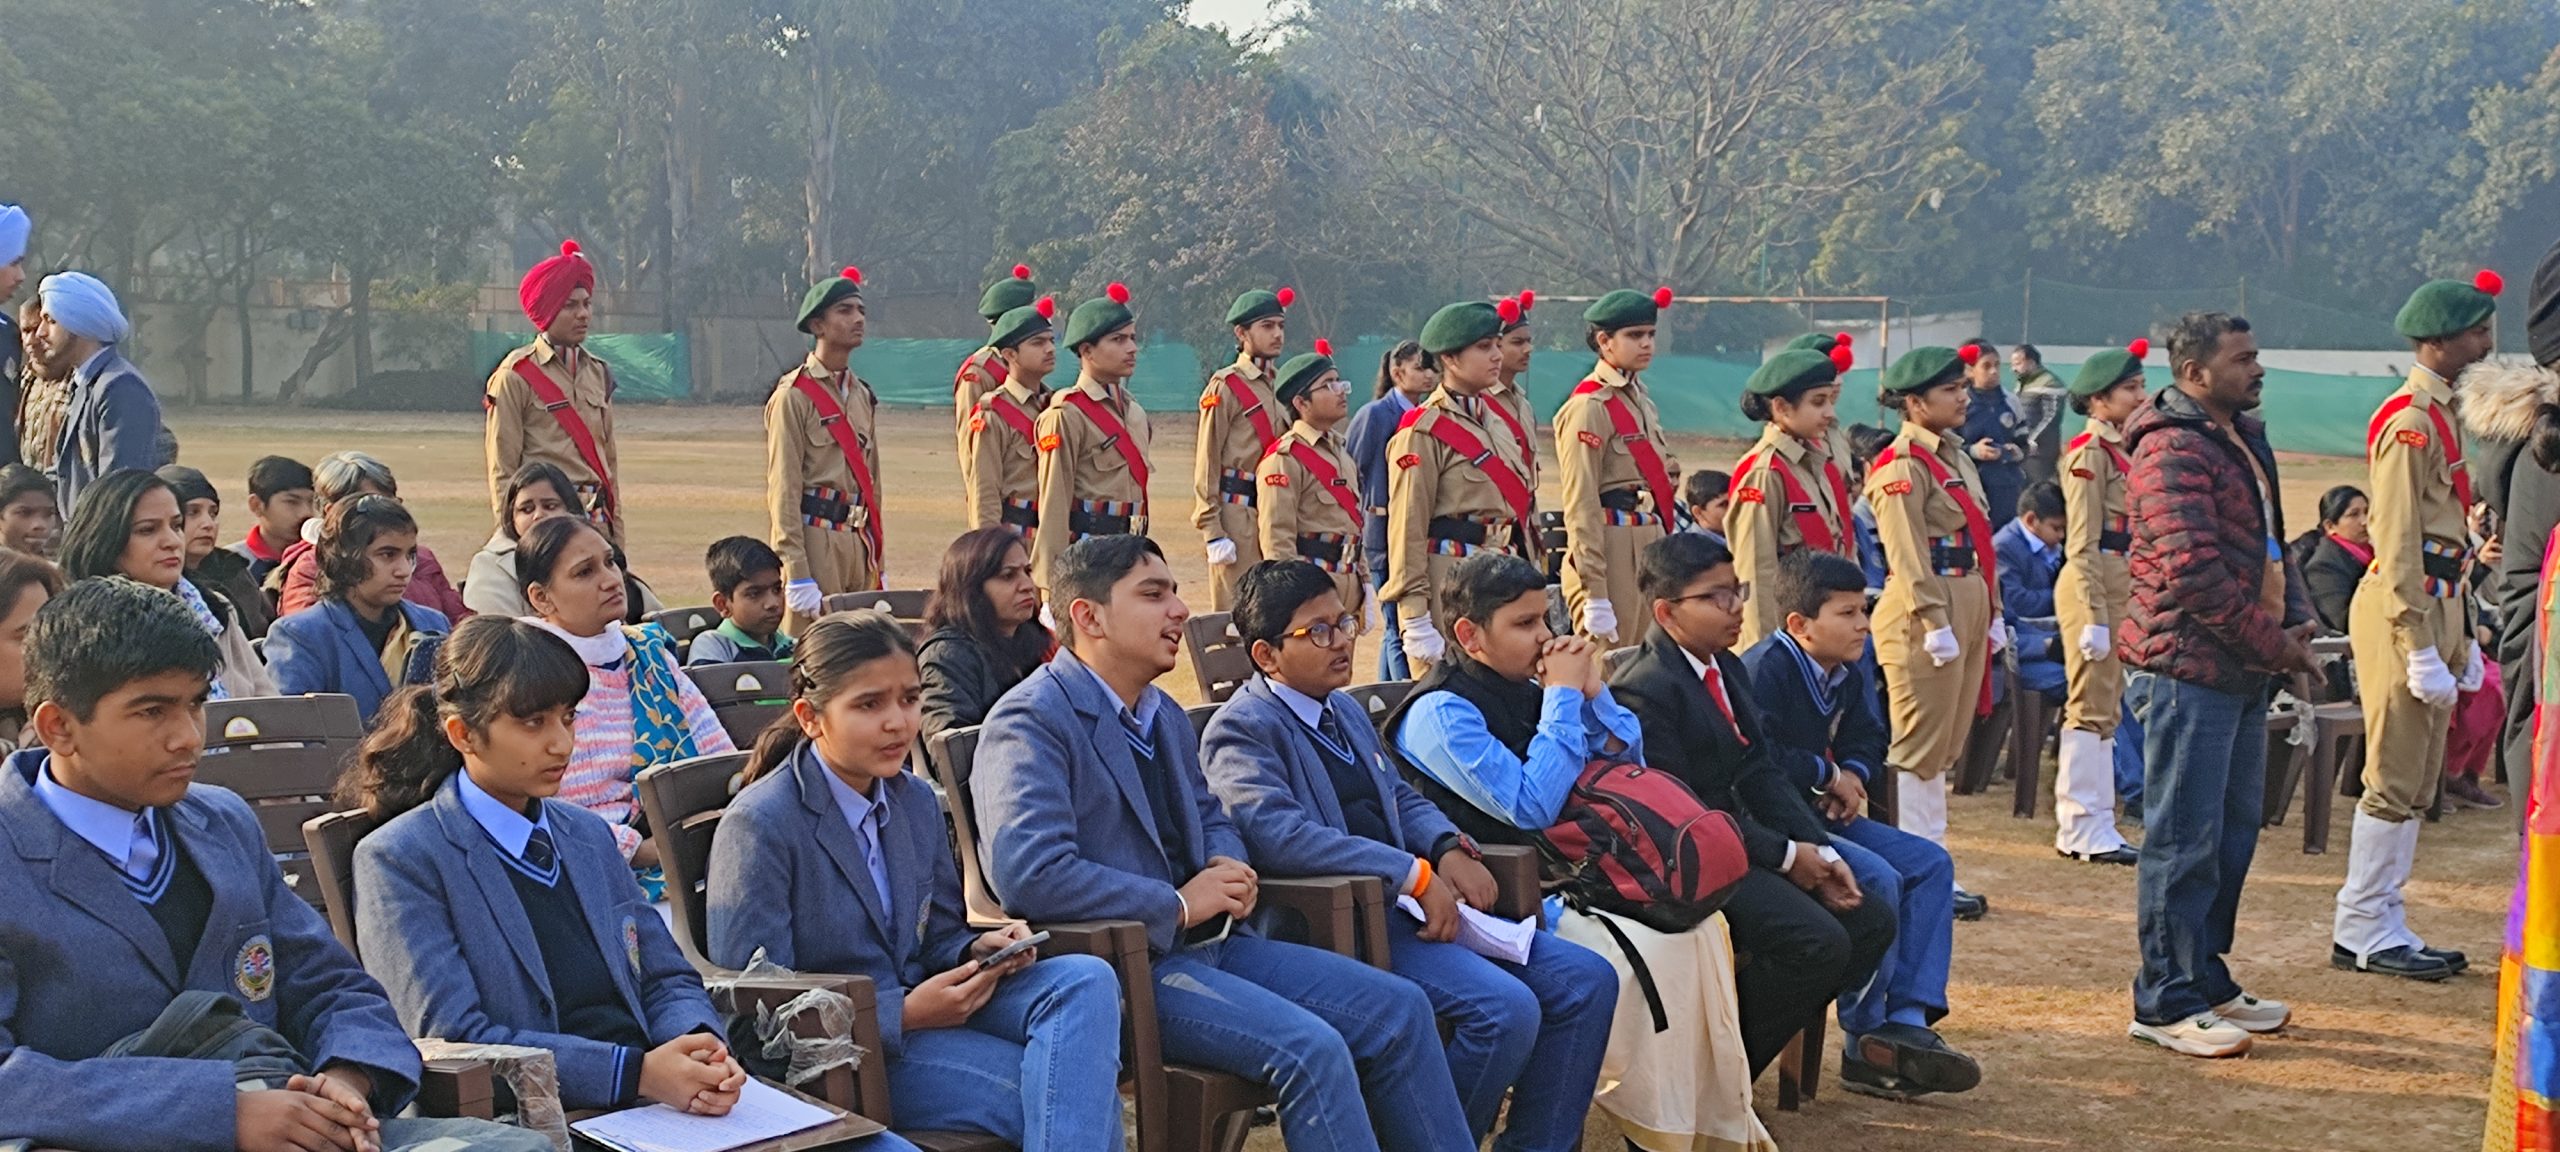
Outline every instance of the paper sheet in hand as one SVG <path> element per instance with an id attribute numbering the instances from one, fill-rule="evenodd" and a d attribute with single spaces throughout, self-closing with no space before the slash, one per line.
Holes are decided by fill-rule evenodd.
<path id="1" fill-rule="evenodd" d="M 1536 918 L 1529 918 L 1514 922 L 1482 912 L 1462 903 L 1459 907 L 1460 923 L 1455 943 L 1479 955 L 1520 964 L 1526 964 L 1537 929 Z M 1398 897 L 1398 907 L 1419 921 L 1427 921 L 1427 917 L 1418 901 L 1408 894 Z"/>
<path id="2" fill-rule="evenodd" d="M 575 1132 L 602 1145 L 627 1152 L 722 1152 L 813 1128 L 837 1120 L 837 1114 L 794 1098 L 750 1077 L 735 1108 L 725 1117 L 702 1117 L 660 1104 L 620 1111 L 572 1124 Z"/>

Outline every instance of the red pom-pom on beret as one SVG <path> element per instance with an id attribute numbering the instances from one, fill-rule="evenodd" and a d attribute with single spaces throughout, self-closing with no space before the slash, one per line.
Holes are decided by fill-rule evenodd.
<path id="1" fill-rule="evenodd" d="M 1835 334 L 1835 345 L 1839 347 L 1849 347 L 1853 345 L 1852 335 L 1846 331 Z"/>
<path id="2" fill-rule="evenodd" d="M 1281 287 L 1276 291 L 1275 296 L 1280 307 L 1284 309 L 1292 307 L 1297 297 L 1293 287 Z"/>
<path id="3" fill-rule="evenodd" d="M 1038 314 L 1045 319 L 1054 319 L 1056 308 L 1055 296 L 1044 296 L 1035 302 L 1034 307 Z"/>
<path id="4" fill-rule="evenodd" d="M 841 277 L 858 284 L 862 281 L 862 275 L 859 269 L 853 266 L 847 266 L 841 270 Z"/>
<path id="5" fill-rule="evenodd" d="M 1026 264 L 1018 263 L 1011 268 L 1012 278 L 1028 280 L 1032 275 L 1032 269 Z"/>
<path id="6" fill-rule="evenodd" d="M 1320 338 L 1314 342 L 1314 350 L 1318 356 L 1331 357 L 1333 353 L 1333 348 L 1329 340 Z"/>
<path id="7" fill-rule="evenodd" d="M 1534 290 L 1528 289 L 1522 289 L 1516 298 L 1520 308 L 1524 314 L 1534 307 L 1536 296 Z"/>
<path id="8" fill-rule="evenodd" d="M 2137 338 L 2129 343 L 2126 350 L 2137 361 L 2145 359 L 2150 349 L 2150 341 L 2146 338 Z"/>
<path id="9" fill-rule="evenodd" d="M 1968 343 L 1958 348 L 1958 359 L 1968 367 L 1977 364 L 1983 356 L 1983 351 L 1980 345 Z"/>
<path id="10" fill-rule="evenodd" d="M 1125 305 L 1131 298 L 1130 291 L 1125 284 L 1118 282 L 1112 282 L 1106 287 L 1105 296 L 1116 303 Z"/>
<path id="11" fill-rule="evenodd" d="M 1671 288 L 1665 286 L 1656 288 L 1651 298 L 1657 309 L 1666 308 L 1673 302 L 1674 294 Z"/>
<path id="12" fill-rule="evenodd" d="M 2476 273 L 2473 283 L 2477 289 L 2491 296 L 2496 296 L 2502 293 L 2504 285 L 2503 278 L 2493 270 L 2483 269 Z"/>
<path id="13" fill-rule="evenodd" d="M 1522 307 L 1516 298 L 1506 298 L 1496 302 L 1497 312 L 1502 322 L 1507 325 L 1518 323 L 1522 317 Z"/>
<path id="14" fill-rule="evenodd" d="M 1844 373 L 1848 372 L 1853 364 L 1853 354 L 1850 348 L 1844 344 L 1836 344 L 1827 355 L 1838 371 Z"/>

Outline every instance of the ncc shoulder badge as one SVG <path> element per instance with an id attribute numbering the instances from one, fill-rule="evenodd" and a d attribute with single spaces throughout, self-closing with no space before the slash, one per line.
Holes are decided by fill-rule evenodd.
<path id="1" fill-rule="evenodd" d="M 1410 469 L 1418 466 L 1421 462 L 1418 454 L 1408 453 L 1397 458 L 1395 462 L 1396 466 L 1401 469 Z"/>
<path id="2" fill-rule="evenodd" d="M 269 936 L 263 933 L 251 937 L 236 954 L 234 964 L 234 987 L 246 1001 L 255 1002 L 267 1000 L 273 993 L 276 973 L 274 950 Z"/>
<path id="3" fill-rule="evenodd" d="M 1603 446 L 1604 440 L 1599 434 L 1589 431 L 1579 431 L 1577 436 L 1581 443 L 1587 447 L 1596 449 Z"/>
<path id="4" fill-rule="evenodd" d="M 1220 405 L 1221 398 L 1217 393 L 1213 392 L 1203 395 L 1198 404 L 1203 411 L 1214 409 Z"/>
<path id="5" fill-rule="evenodd" d="M 1290 487 L 1291 482 L 1287 473 L 1279 471 L 1267 472 L 1261 476 L 1261 483 L 1266 486 L 1284 488 Z"/>
<path id="6" fill-rule="evenodd" d="M 2396 432 L 2395 438 L 2400 444 L 2415 448 L 2425 448 L 2429 442 L 2429 437 L 2427 433 L 2412 429 L 2403 429 Z"/>
<path id="7" fill-rule="evenodd" d="M 1887 482 L 1881 490 L 1887 495 L 1894 496 L 1908 495 L 1913 489 L 1912 483 L 1907 480 L 1894 480 Z"/>
<path id="8" fill-rule="evenodd" d="M 983 432 L 985 425 L 985 418 L 982 414 L 971 416 L 968 426 L 969 430 L 973 433 Z"/>
<path id="9" fill-rule="evenodd" d="M 1044 452 L 1053 452 L 1061 445 L 1061 436 L 1056 433 L 1050 433 L 1040 437 L 1037 442 L 1038 450 Z"/>
<path id="10" fill-rule="evenodd" d="M 1765 503 L 1765 496 L 1761 489 L 1754 487 L 1739 487 L 1733 490 L 1733 500 L 1737 503 L 1760 504 Z"/>

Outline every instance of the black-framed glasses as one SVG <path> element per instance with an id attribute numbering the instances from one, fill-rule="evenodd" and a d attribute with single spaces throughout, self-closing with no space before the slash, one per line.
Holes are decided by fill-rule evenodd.
<path id="1" fill-rule="evenodd" d="M 1685 596 L 1667 598 L 1674 604 L 1695 600 L 1706 600 L 1726 611 L 1734 611 L 1750 600 L 1751 585 L 1746 581 L 1728 589 L 1719 588 Z"/>
<path id="2" fill-rule="evenodd" d="M 1289 639 L 1304 637 L 1319 648 L 1331 650 L 1339 642 L 1355 641 L 1362 631 L 1362 620 L 1355 614 L 1346 614 L 1333 621 L 1318 621 L 1307 626 L 1282 633 L 1279 639 L 1285 643 Z"/>

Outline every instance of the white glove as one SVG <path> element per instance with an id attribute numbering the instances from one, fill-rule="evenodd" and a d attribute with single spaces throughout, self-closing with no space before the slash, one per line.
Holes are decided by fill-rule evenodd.
<path id="1" fill-rule="evenodd" d="M 1382 629 L 1384 624 L 1381 597 L 1373 592 L 1366 597 L 1365 619 L 1368 629 L 1374 631 Z"/>
<path id="2" fill-rule="evenodd" d="M 1614 643 L 1618 635 L 1618 625 L 1612 604 L 1608 600 L 1595 598 L 1586 601 L 1581 614 L 1582 629 L 1591 635 Z"/>
<path id="3" fill-rule="evenodd" d="M 1054 618 L 1050 605 L 1044 600 L 1040 606 L 1037 618 L 1043 627 L 1054 633 L 1057 629 L 1057 624 Z"/>
<path id="4" fill-rule="evenodd" d="M 1435 663 L 1442 659 L 1446 645 L 1428 615 L 1424 614 L 1402 622 L 1400 627 L 1403 649 L 1409 657 Z"/>
<path id="5" fill-rule="evenodd" d="M 1236 562 L 1238 554 L 1237 547 L 1231 538 L 1218 538 L 1207 541 L 1206 552 L 1208 562 L 1213 566 L 1229 566 Z"/>
<path id="6" fill-rule="evenodd" d="M 1924 638 L 1923 649 L 1935 666 L 1942 667 L 1955 662 L 1962 653 L 1951 626 L 1929 630 Z"/>
<path id="7" fill-rule="evenodd" d="M 1991 622 L 1988 635 L 1989 653 L 1996 655 L 2008 648 L 2012 641 L 2012 636 L 2008 625 L 2002 620 L 1995 620 Z"/>
<path id="8" fill-rule="evenodd" d="M 2085 659 L 2096 660 L 2104 658 L 2111 650 L 2111 631 L 2106 625 L 2090 624 L 2084 626 L 2077 645 L 2079 652 Z"/>
<path id="9" fill-rule="evenodd" d="M 2431 646 L 2411 654 L 2407 671 L 2407 687 L 2416 698 L 2432 706 L 2447 706 L 2454 702 L 2458 693 L 2458 685 L 2435 648 Z"/>
<path id="10" fill-rule="evenodd" d="M 2486 667 L 2480 648 L 2476 642 L 2469 647 L 2469 658 L 2464 671 L 2460 675 L 2458 681 L 2459 692 L 2470 693 L 2479 691 L 2485 684 Z"/>
<path id="11" fill-rule="evenodd" d="M 824 598 L 815 580 L 802 579 L 789 582 L 785 590 L 787 607 L 795 614 L 813 619 L 822 613 Z"/>

